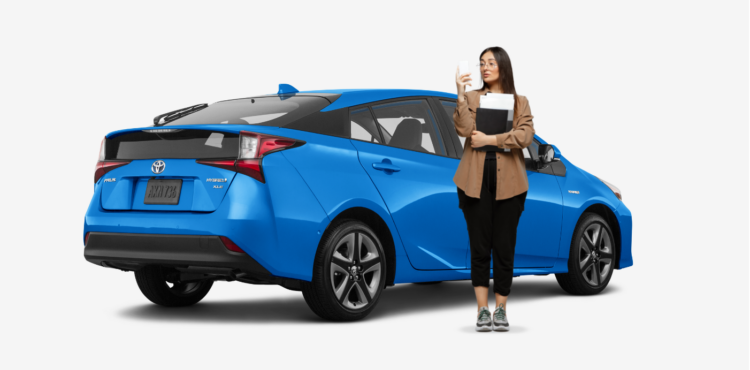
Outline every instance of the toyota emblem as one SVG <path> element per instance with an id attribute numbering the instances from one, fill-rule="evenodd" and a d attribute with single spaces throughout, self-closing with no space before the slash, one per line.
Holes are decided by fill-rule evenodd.
<path id="1" fill-rule="evenodd" d="M 153 173 L 158 174 L 162 173 L 165 169 L 165 162 L 161 160 L 157 160 L 152 164 L 151 169 Z"/>

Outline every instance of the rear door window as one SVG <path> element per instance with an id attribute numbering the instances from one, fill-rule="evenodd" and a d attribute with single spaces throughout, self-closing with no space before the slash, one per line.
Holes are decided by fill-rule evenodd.
<path id="1" fill-rule="evenodd" d="M 443 140 L 439 135 L 435 118 L 426 100 L 419 99 L 417 100 L 406 100 L 371 106 L 383 137 L 384 143 L 387 145 L 415 151 L 436 154 L 446 156 Z"/>
<path id="2" fill-rule="evenodd" d="M 358 140 L 377 143 L 381 143 L 380 136 L 376 124 L 368 107 L 361 107 L 359 108 L 354 108 L 350 110 L 350 121 L 349 125 L 350 133 L 350 138 Z"/>

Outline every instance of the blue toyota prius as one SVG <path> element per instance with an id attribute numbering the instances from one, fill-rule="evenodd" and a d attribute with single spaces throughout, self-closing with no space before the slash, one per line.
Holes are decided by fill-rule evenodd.
<path id="1" fill-rule="evenodd" d="M 94 177 L 94 194 L 86 214 L 83 233 L 85 260 L 100 266 L 133 272 L 141 292 L 151 301 L 162 306 L 185 306 L 197 303 L 208 293 L 214 281 L 237 281 L 253 284 L 276 284 L 302 293 L 311 310 L 324 319 L 341 321 L 362 319 L 373 310 L 386 286 L 402 283 L 427 283 L 470 279 L 469 237 L 453 179 L 463 151 L 464 139 L 457 135 L 452 119 L 457 95 L 435 91 L 382 89 L 298 91 L 289 85 L 280 85 L 279 93 L 191 106 L 155 117 L 153 126 L 114 131 L 103 139 Z M 632 218 L 617 187 L 573 165 L 556 148 L 535 135 L 532 145 L 523 150 L 529 183 L 525 207 L 518 226 L 514 276 L 555 274 L 561 288 L 573 295 L 597 294 L 606 287 L 614 270 L 632 266 L 631 244 Z"/>

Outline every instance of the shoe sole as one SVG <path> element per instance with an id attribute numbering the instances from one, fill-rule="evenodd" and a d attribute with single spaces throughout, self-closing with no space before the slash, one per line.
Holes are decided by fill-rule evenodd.
<path id="1" fill-rule="evenodd" d="M 509 329 L 509 327 L 507 326 L 496 326 L 493 324 L 492 330 L 495 331 L 508 331 Z"/>
<path id="2" fill-rule="evenodd" d="M 477 326 L 476 329 L 476 331 L 483 332 L 487 332 L 492 330 L 493 329 L 489 326 Z"/>

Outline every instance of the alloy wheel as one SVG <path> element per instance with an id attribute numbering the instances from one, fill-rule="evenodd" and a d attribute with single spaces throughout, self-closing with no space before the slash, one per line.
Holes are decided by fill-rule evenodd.
<path id="1" fill-rule="evenodd" d="M 360 231 L 354 231 L 342 237 L 333 250 L 330 266 L 330 275 L 331 287 L 339 304 L 349 309 L 358 310 L 367 307 L 372 301 L 378 291 L 383 274 L 381 257 L 372 239 L 366 234 Z"/>
<path id="2" fill-rule="evenodd" d="M 593 287 L 597 287 L 604 282 L 614 266 L 614 250 L 612 240 L 606 228 L 600 223 L 594 222 L 585 229 L 579 242 L 579 267 L 584 280 Z"/>

